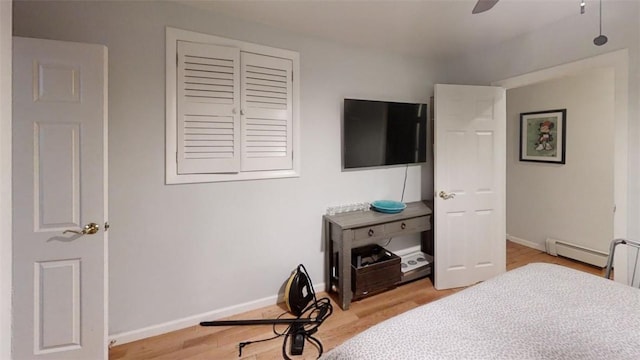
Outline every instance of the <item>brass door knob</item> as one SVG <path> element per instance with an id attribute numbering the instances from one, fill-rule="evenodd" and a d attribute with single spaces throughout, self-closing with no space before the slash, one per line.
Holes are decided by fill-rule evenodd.
<path id="1" fill-rule="evenodd" d="M 92 222 L 84 226 L 85 227 L 81 230 L 83 231 L 70 230 L 66 230 L 62 233 L 64 234 L 68 233 L 74 233 L 80 235 L 91 235 L 97 233 L 99 230 L 99 225 L 95 223 Z"/>
<path id="2" fill-rule="evenodd" d="M 438 196 L 445 200 L 452 199 L 454 198 L 456 194 L 454 193 L 447 193 L 444 191 L 440 191 Z"/>

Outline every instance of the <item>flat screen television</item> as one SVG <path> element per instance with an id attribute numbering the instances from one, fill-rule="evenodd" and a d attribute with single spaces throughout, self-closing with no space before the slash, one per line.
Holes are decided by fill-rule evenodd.
<path id="1" fill-rule="evenodd" d="M 343 170 L 352 169 L 423 163 L 427 161 L 427 104 L 379 101 L 352 99 L 344 99 L 344 112 L 342 131 Z"/>

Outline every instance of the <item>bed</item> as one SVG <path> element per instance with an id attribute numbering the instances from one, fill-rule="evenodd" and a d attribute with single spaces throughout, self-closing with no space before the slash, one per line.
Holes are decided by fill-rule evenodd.
<path id="1" fill-rule="evenodd" d="M 414 359 L 640 359 L 640 290 L 600 277 L 553 264 L 534 263 L 508 272 L 447 297 L 414 309 L 378 324 L 359 334 L 322 356 L 322 360 Z"/>

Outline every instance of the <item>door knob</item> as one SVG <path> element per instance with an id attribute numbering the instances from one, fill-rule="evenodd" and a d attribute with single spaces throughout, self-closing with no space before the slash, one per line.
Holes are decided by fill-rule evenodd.
<path id="1" fill-rule="evenodd" d="M 439 195 L 442 199 L 446 200 L 454 198 L 456 194 L 454 193 L 447 193 L 443 191 L 441 191 L 440 190 Z"/>
<path id="2" fill-rule="evenodd" d="M 64 234 L 69 233 L 67 232 L 74 233 L 80 235 L 91 235 L 97 233 L 99 230 L 99 225 L 95 223 L 92 222 L 84 226 L 85 227 L 81 230 L 83 231 L 70 230 L 66 230 L 62 233 Z"/>

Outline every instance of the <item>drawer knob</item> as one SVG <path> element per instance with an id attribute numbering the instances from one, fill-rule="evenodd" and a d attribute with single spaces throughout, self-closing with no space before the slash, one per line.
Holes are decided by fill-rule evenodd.
<path id="1" fill-rule="evenodd" d="M 374 231 L 373 229 L 369 229 L 368 234 L 368 236 L 372 236 L 374 235 Z"/>
<path id="2" fill-rule="evenodd" d="M 406 225 L 403 221 L 401 224 L 401 229 L 404 229 L 402 230 L 406 229 Z"/>

